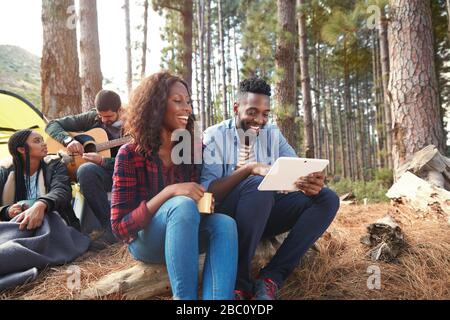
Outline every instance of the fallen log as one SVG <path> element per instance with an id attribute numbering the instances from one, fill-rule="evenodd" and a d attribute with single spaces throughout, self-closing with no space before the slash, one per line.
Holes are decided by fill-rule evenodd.
<path id="1" fill-rule="evenodd" d="M 425 180 L 437 187 L 450 190 L 450 159 L 442 155 L 434 145 L 430 145 L 415 153 L 406 163 L 405 163 L 396 171 L 396 178 L 399 178 L 408 171 Z"/>
<path id="2" fill-rule="evenodd" d="M 164 265 L 154 265 L 140 263 L 130 268 L 109 274 L 100 279 L 87 289 L 83 290 L 77 298 L 81 300 L 91 299 L 95 299 L 114 294 L 119 294 L 124 298 L 130 300 L 141 300 L 160 295 L 166 294 L 170 292 L 170 286 L 168 276 Z M 199 261 L 202 264 L 204 257 Z"/>
<path id="3" fill-rule="evenodd" d="M 137 299 L 141 300 L 145 299 L 149 299 L 153 297 L 170 295 L 171 292 L 169 280 L 165 265 L 145 264 L 140 262 L 132 267 L 127 269 L 109 274 L 94 283 L 80 293 L 76 298 L 81 300 L 96 299 L 106 296 L 118 294 L 125 299 L 133 300 Z M 266 264 L 271 258 L 282 243 L 287 234 L 283 234 L 269 240 L 265 240 L 261 242 L 256 251 L 253 265 L 256 269 Z M 204 255 L 201 255 L 199 261 L 199 279 L 201 279 L 201 275 L 203 271 Z"/>
<path id="4" fill-rule="evenodd" d="M 410 207 L 417 211 L 429 212 L 433 214 L 447 219 L 450 224 L 450 192 L 444 189 L 431 184 L 423 179 L 418 177 L 407 170 L 401 177 L 388 191 L 386 195 L 391 199 L 397 203 L 401 203 Z"/>

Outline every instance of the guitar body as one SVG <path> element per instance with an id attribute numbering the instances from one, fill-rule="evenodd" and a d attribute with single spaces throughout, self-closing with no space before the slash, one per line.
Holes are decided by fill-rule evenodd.
<path id="1" fill-rule="evenodd" d="M 49 136 L 46 142 L 49 153 L 53 153 L 55 154 L 61 151 L 65 153 L 70 156 L 70 161 L 66 164 L 69 175 L 72 181 L 76 181 L 76 173 L 78 168 L 83 164 L 87 162 L 83 159 L 81 155 L 70 155 L 66 147 L 54 139 Z M 108 138 L 107 134 L 105 130 L 101 128 L 95 128 L 88 131 L 80 133 L 70 132 L 68 133 L 73 137 L 80 135 L 87 135 L 93 138 L 96 144 L 108 142 Z M 98 152 L 101 156 L 106 157 L 111 157 L 110 149 L 106 149 Z"/>

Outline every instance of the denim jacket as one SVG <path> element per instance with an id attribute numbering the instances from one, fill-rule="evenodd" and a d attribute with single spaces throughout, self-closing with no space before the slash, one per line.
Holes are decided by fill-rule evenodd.
<path id="1" fill-rule="evenodd" d="M 203 137 L 204 150 L 203 151 L 203 165 L 201 173 L 201 183 L 207 190 L 212 181 L 228 176 L 235 170 L 238 161 L 240 142 L 245 134 L 242 129 L 237 129 L 235 118 L 226 120 L 205 130 Z M 253 142 L 251 144 L 258 163 L 271 165 L 280 157 L 298 157 L 294 150 L 288 143 L 277 126 L 268 123 L 259 133 L 257 137 L 252 136 Z"/>

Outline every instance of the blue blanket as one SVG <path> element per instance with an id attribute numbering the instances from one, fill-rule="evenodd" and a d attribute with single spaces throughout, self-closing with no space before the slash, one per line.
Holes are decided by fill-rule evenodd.
<path id="1" fill-rule="evenodd" d="M 45 215 L 43 223 L 41 227 L 35 230 L 30 230 L 20 231 L 14 219 L 10 222 L 0 222 L 0 291 L 5 290 L 35 279 L 37 274 L 36 269 L 42 269 L 50 265 L 62 265 L 70 262 L 87 251 L 90 243 L 90 239 L 73 228 L 68 226 L 56 211 Z"/>

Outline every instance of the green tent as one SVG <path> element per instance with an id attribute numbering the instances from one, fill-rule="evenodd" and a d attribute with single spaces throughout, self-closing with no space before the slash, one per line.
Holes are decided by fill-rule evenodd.
<path id="1" fill-rule="evenodd" d="M 32 104 L 24 98 L 16 94 L 0 89 L 0 160 L 10 157 L 7 144 L 10 136 L 15 132 L 22 129 L 32 129 L 43 135 L 45 140 L 47 136 L 45 132 L 46 121 L 42 113 Z"/>

